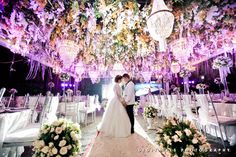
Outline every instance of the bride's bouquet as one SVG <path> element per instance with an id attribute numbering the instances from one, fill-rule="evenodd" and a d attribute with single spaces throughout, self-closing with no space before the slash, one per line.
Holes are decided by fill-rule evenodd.
<path id="1" fill-rule="evenodd" d="M 156 140 L 160 148 L 161 151 L 168 156 L 181 157 L 190 157 L 194 156 L 195 157 L 199 157 L 206 156 L 210 149 L 210 145 L 207 141 L 205 136 L 200 132 L 198 130 L 195 126 L 191 121 L 180 121 L 174 118 L 170 119 L 168 119 L 166 123 L 163 127 L 163 128 L 158 131 Z"/>
<path id="2" fill-rule="evenodd" d="M 76 157 L 80 151 L 80 129 L 79 125 L 63 119 L 61 119 L 54 122 L 50 125 L 47 124 L 42 127 L 40 131 L 40 134 L 38 138 L 33 144 L 34 148 L 33 149 L 34 153 L 33 157 L 46 157 L 56 156 L 60 157 L 63 156 L 72 157 Z"/>

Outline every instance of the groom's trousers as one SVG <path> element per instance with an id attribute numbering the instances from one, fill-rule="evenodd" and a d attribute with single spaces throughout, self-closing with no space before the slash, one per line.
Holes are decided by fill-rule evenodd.
<path id="1" fill-rule="evenodd" d="M 126 108 L 127 113 L 129 117 L 131 124 L 131 133 L 134 133 L 134 117 L 133 106 L 135 105 L 127 105 Z"/>

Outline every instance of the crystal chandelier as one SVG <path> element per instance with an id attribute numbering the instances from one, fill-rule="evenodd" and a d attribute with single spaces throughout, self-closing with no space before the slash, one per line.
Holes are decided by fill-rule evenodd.
<path id="1" fill-rule="evenodd" d="M 165 51 L 166 49 L 166 38 L 168 38 L 172 32 L 174 23 L 174 16 L 171 12 L 170 10 L 165 4 L 163 0 L 154 0 L 151 14 L 148 19 L 147 22 L 147 26 L 151 37 L 155 40 L 159 41 L 160 52 L 161 51 Z"/>
<path id="2" fill-rule="evenodd" d="M 63 65 L 65 68 L 69 68 L 72 64 L 77 56 L 77 53 L 78 55 L 80 49 L 79 45 L 74 42 L 75 41 L 67 40 L 63 40 L 57 43 L 57 50 L 60 56 L 60 59 L 63 61 Z"/>

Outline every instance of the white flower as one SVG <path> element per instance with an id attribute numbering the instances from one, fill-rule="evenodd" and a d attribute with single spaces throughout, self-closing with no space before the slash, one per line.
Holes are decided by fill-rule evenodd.
<path id="1" fill-rule="evenodd" d="M 69 150 L 73 147 L 70 145 L 67 146 L 68 150 Z"/>
<path id="2" fill-rule="evenodd" d="M 52 125 L 57 126 L 61 125 L 60 124 L 60 122 L 58 121 L 54 121 L 52 124 Z"/>
<path id="3" fill-rule="evenodd" d="M 188 129 L 185 129 L 184 132 L 185 132 L 187 136 L 189 136 L 193 133 Z"/>
<path id="4" fill-rule="evenodd" d="M 175 126 L 177 125 L 176 121 L 172 119 L 171 121 L 170 119 L 170 123 Z"/>
<path id="5" fill-rule="evenodd" d="M 42 152 L 46 154 L 47 152 L 48 154 L 49 148 L 48 146 L 44 146 L 41 150 Z"/>
<path id="6" fill-rule="evenodd" d="M 172 136 L 172 138 L 174 141 L 175 142 L 182 142 L 177 135 L 173 135 L 175 136 Z"/>
<path id="7" fill-rule="evenodd" d="M 201 143 L 205 143 L 206 141 L 206 137 L 202 135 L 201 135 L 199 139 L 200 142 L 201 140 Z"/>
<path id="8" fill-rule="evenodd" d="M 180 138 L 182 136 L 182 132 L 180 131 L 175 131 L 175 132 Z"/>
<path id="9" fill-rule="evenodd" d="M 61 140 L 59 143 L 60 148 L 61 147 L 65 146 L 67 142 L 65 141 L 67 140 Z"/>
<path id="10" fill-rule="evenodd" d="M 71 138 L 75 141 L 79 139 L 78 133 L 77 135 L 73 130 L 70 134 Z"/>
<path id="11" fill-rule="evenodd" d="M 53 147 L 54 145 L 51 141 L 49 144 L 49 147 Z"/>
<path id="12" fill-rule="evenodd" d="M 61 134 L 62 130 L 62 128 L 61 127 L 57 127 L 55 131 L 56 134 Z"/>
<path id="13" fill-rule="evenodd" d="M 78 130 L 80 127 L 78 123 L 74 123 L 73 125 L 72 123 L 72 130 Z"/>
<path id="14" fill-rule="evenodd" d="M 67 154 L 67 147 L 62 147 L 60 150 L 60 154 L 63 155 Z"/>
<path id="15" fill-rule="evenodd" d="M 207 152 L 210 148 L 210 144 L 208 143 L 205 144 L 200 146 L 200 152 Z"/>
<path id="16" fill-rule="evenodd" d="M 194 146 L 193 145 L 189 145 L 184 151 L 184 156 L 193 156 L 194 154 Z"/>
<path id="17" fill-rule="evenodd" d="M 52 150 L 52 152 L 54 155 L 58 153 L 57 147 L 56 149 L 55 146 Z"/>
<path id="18" fill-rule="evenodd" d="M 36 149 L 40 149 L 40 148 L 45 146 L 45 144 L 43 140 L 36 140 L 33 144 Z"/>
<path id="19" fill-rule="evenodd" d="M 55 132 L 53 131 L 55 130 L 53 126 L 50 131 L 51 132 Z"/>
<path id="20" fill-rule="evenodd" d="M 59 137 L 59 135 L 56 135 L 54 138 L 54 140 L 57 140 Z"/>
<path id="21" fill-rule="evenodd" d="M 57 155 L 56 157 L 61 157 L 61 155 Z"/>
<path id="22" fill-rule="evenodd" d="M 197 138 L 193 138 L 192 142 L 193 144 L 197 144 L 198 143 L 198 139 Z"/>

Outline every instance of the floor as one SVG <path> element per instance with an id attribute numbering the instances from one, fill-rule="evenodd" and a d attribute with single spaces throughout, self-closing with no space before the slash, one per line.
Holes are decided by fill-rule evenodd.
<path id="1" fill-rule="evenodd" d="M 83 153 L 86 152 L 87 149 L 89 144 L 93 141 L 97 134 L 97 132 L 96 127 L 101 120 L 103 112 L 98 112 L 97 116 L 96 121 L 95 123 L 92 123 L 87 126 L 85 126 L 81 125 L 82 134 L 81 143 L 81 151 L 80 155 L 83 156 Z M 227 147 L 225 151 L 224 152 L 223 147 L 220 143 L 220 140 L 217 140 L 211 137 L 208 137 L 208 140 L 211 145 L 212 149 L 210 153 L 209 152 L 209 157 L 232 157 L 236 156 L 236 147 L 230 147 L 226 142 Z M 156 135 L 156 130 L 147 130 L 147 124 L 144 119 L 142 115 L 138 115 L 137 117 L 136 115 L 136 120 L 144 130 L 146 133 L 146 134 L 151 141 L 154 142 Z M 154 124 L 154 128 L 158 128 L 157 129 L 162 127 L 164 120 L 161 118 L 155 118 Z M 31 157 L 32 155 L 32 153 L 31 148 L 27 147 L 21 157 Z"/>

